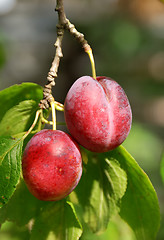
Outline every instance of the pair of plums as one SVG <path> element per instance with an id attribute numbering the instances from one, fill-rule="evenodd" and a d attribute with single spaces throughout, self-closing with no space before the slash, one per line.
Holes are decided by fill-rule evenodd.
<path id="1" fill-rule="evenodd" d="M 50 201 L 57 201 L 67 196 L 77 186 L 82 174 L 82 161 L 79 144 L 85 148 L 93 152 L 105 152 L 113 149 L 120 145 L 127 137 L 131 128 L 132 116 L 131 108 L 127 97 L 124 91 L 120 85 L 112 79 L 105 77 L 98 77 L 94 79 L 88 76 L 83 76 L 76 81 L 69 90 L 65 100 L 64 111 L 66 124 L 71 135 L 59 130 L 50 130 L 46 129 L 42 130 L 33 136 L 26 146 L 23 156 L 22 161 L 23 176 L 26 184 L 30 192 L 36 197 L 41 200 Z"/>

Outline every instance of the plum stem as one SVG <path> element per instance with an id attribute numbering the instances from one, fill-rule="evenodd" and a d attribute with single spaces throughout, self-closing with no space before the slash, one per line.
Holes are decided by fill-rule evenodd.
<path id="1" fill-rule="evenodd" d="M 46 119 L 42 117 L 42 123 L 49 124 L 49 125 L 53 125 L 53 121 L 49 121 Z M 56 125 L 66 125 L 66 123 L 64 122 L 56 122 Z"/>
<path id="2" fill-rule="evenodd" d="M 56 122 L 56 105 L 59 105 L 60 108 L 64 107 L 63 105 L 57 102 L 52 98 L 51 99 L 51 103 L 50 101 L 52 113 L 52 121 L 49 121 L 43 117 L 43 111 L 44 110 L 40 109 L 36 112 L 35 118 L 31 126 L 27 132 L 25 133 L 21 139 L 24 140 L 32 131 L 36 125 L 40 115 L 41 119 L 41 123 L 45 123 L 48 124 L 53 125 L 53 130 L 56 130 L 56 125 L 65 125 L 65 123 L 63 122 Z"/>
<path id="3" fill-rule="evenodd" d="M 42 112 L 41 108 L 40 110 L 37 111 L 35 117 L 34 121 L 30 128 L 29 129 L 22 138 L 23 141 L 31 132 L 35 126 L 38 120 L 38 119 Z"/>
<path id="4" fill-rule="evenodd" d="M 42 118 L 42 123 L 49 124 L 49 125 L 53 125 L 53 122 L 51 121 L 49 121 L 43 117 Z"/>
<path id="5" fill-rule="evenodd" d="M 53 126 L 53 130 L 56 130 L 56 114 L 55 105 L 55 101 L 51 101 L 50 103 L 52 112 L 52 118 Z"/>
<path id="6" fill-rule="evenodd" d="M 91 48 L 86 51 L 86 52 L 89 56 L 91 64 L 92 71 L 92 75 L 95 80 L 96 78 L 96 74 L 95 63 L 92 50 Z"/>
<path id="7" fill-rule="evenodd" d="M 55 109 L 59 111 L 64 111 L 64 105 L 56 101 L 55 102 Z"/>

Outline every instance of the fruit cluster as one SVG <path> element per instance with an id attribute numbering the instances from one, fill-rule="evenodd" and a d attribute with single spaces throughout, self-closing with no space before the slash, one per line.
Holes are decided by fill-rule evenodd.
<path id="1" fill-rule="evenodd" d="M 132 116 L 131 108 L 127 97 L 124 91 L 118 83 L 111 79 L 106 77 L 98 77 L 95 79 L 88 76 L 83 76 L 76 81 L 69 90 L 65 100 L 64 109 L 66 124 L 71 135 L 71 136 L 59 130 L 42 130 L 33 136 L 27 145 L 23 154 L 22 165 L 24 179 L 30 192 L 40 200 L 53 201 L 59 200 L 65 197 L 77 186 L 82 174 L 82 159 L 78 144 L 91 151 L 96 152 L 105 152 L 113 149 L 120 145 L 127 137 L 131 128 Z"/>

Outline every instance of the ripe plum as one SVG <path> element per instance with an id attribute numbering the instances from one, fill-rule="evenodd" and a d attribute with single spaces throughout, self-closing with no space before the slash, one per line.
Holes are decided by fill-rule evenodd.
<path id="1" fill-rule="evenodd" d="M 87 149 L 94 152 L 105 152 L 113 149 L 120 145 L 124 141 L 128 135 L 131 127 L 132 118 L 132 114 L 130 105 L 127 97 L 124 91 L 120 85 L 115 81 L 109 78 L 105 77 L 99 77 L 98 76 L 96 80 L 89 76 L 84 76 L 75 81 L 75 82 L 72 86 L 68 92 L 65 100 L 64 109 L 66 123 L 71 135 L 75 138 L 76 141 Z"/>
<path id="2" fill-rule="evenodd" d="M 67 134 L 59 130 L 46 130 L 42 130 L 33 136 L 26 146 L 25 150 L 23 154 L 22 163 L 23 176 L 26 184 L 30 192 L 36 197 L 41 200 L 50 201 L 54 201 L 59 200 L 63 198 L 69 194 L 75 188 L 79 181 L 81 177 L 82 171 L 82 161 L 79 147 L 75 141 Z"/>

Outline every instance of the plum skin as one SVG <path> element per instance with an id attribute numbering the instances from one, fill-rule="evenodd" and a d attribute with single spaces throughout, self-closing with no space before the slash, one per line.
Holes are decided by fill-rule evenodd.
<path id="1" fill-rule="evenodd" d="M 106 152 L 115 148 L 121 144 L 125 140 L 129 133 L 131 128 L 132 118 L 132 113 L 130 105 L 127 97 L 124 91 L 120 85 L 115 81 L 109 78 L 103 76 L 96 79 L 96 80 L 89 76 L 83 76 L 74 82 L 74 83 L 68 92 L 65 100 L 64 107 L 65 120 L 70 133 L 80 145 L 84 146 L 87 149 L 94 152 Z"/>
<path id="2" fill-rule="evenodd" d="M 22 169 L 24 180 L 29 190 L 34 196 L 40 200 L 49 201 L 56 201 L 61 199 L 67 196 L 75 188 L 79 181 L 81 177 L 82 173 L 82 162 L 81 155 L 79 147 L 75 141 L 67 134 L 59 130 L 52 130 L 44 129 L 39 132 L 33 136 L 26 146 L 22 159 Z"/>

